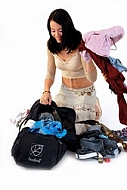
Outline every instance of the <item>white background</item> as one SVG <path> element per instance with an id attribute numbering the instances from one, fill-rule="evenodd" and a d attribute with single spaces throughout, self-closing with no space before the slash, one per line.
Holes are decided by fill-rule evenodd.
<path id="1" fill-rule="evenodd" d="M 35 102 L 40 97 L 43 90 L 43 84 L 46 68 L 47 55 L 46 54 L 46 45 L 48 38 L 47 23 L 47 19 L 50 13 L 57 8 L 64 8 L 69 12 L 77 29 L 84 33 L 94 30 L 99 30 L 108 28 L 117 25 L 124 27 L 125 35 L 117 44 L 117 51 L 111 51 L 110 55 L 121 60 L 123 65 L 127 66 L 127 25 L 126 20 L 127 4 L 126 0 L 76 0 L 4 0 L 0 0 L 0 125 L 0 190 L 21 190 L 25 189 L 32 190 L 36 190 L 45 189 L 49 190 L 56 189 L 66 190 L 70 189 L 109 190 L 107 189 L 117 190 L 126 189 L 127 185 L 126 175 L 127 173 L 127 153 L 123 152 L 116 158 L 112 159 L 110 163 L 98 164 L 96 160 L 88 160 L 82 161 L 76 160 L 74 154 L 67 153 L 59 164 L 50 171 L 44 170 L 37 170 L 27 169 L 17 166 L 11 156 L 11 148 L 14 140 L 18 132 L 17 128 L 9 123 L 9 119 L 12 117 L 24 108 L 27 108 Z M 95 84 L 98 96 L 100 100 L 103 112 L 101 120 L 99 120 L 112 129 L 121 129 L 127 126 L 119 124 L 117 98 L 109 89 L 108 85 L 105 81 L 99 69 L 98 72 L 98 79 Z M 53 98 L 58 91 L 61 80 L 61 76 L 58 70 L 55 83 L 51 90 Z M 122 74 L 126 77 L 126 73 Z"/>

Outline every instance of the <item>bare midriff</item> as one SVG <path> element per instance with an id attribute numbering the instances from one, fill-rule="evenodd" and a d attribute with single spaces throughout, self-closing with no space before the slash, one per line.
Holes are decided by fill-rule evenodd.
<path id="1" fill-rule="evenodd" d="M 92 85 L 93 83 L 92 84 L 89 80 L 88 81 L 86 77 L 82 78 L 70 78 L 62 77 L 62 83 L 66 86 L 70 88 L 78 89 L 79 88 L 86 88 Z"/>

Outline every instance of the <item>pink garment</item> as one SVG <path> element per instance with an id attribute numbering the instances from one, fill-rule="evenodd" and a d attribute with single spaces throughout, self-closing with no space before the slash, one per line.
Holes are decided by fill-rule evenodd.
<path id="1" fill-rule="evenodd" d="M 92 31 L 85 34 L 84 33 L 83 40 L 85 42 L 85 46 L 93 52 L 97 54 L 98 55 L 106 57 L 108 57 L 110 52 L 110 47 L 120 40 L 124 35 L 124 29 L 120 26 L 113 26 L 115 27 L 111 27 L 111 28 L 98 31 Z"/>

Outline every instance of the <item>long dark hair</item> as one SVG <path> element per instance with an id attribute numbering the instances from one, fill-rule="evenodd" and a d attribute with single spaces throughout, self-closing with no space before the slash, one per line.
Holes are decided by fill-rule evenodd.
<path id="1" fill-rule="evenodd" d="M 53 53 L 58 53 L 66 48 L 69 54 L 72 50 L 73 50 L 77 49 L 80 44 L 82 39 L 82 35 L 81 32 L 75 29 L 73 22 L 68 12 L 63 9 L 55 9 L 50 15 L 48 19 L 47 26 L 49 33 L 50 37 L 47 43 L 48 49 Z M 57 43 L 57 42 L 53 36 L 51 34 L 50 21 L 54 20 L 52 21 L 56 21 L 55 22 L 62 26 L 62 39 L 61 43 Z"/>

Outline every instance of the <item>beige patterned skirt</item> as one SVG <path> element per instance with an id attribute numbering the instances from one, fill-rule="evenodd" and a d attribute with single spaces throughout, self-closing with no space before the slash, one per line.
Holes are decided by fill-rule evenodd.
<path id="1" fill-rule="evenodd" d="M 76 113 L 76 121 L 89 120 L 97 120 L 101 117 L 102 113 L 102 112 L 98 98 L 96 96 L 96 91 L 94 85 L 91 86 L 86 88 L 75 89 L 67 87 L 63 84 L 62 84 L 58 94 L 56 95 L 55 100 L 56 104 L 61 107 L 68 107 L 74 109 Z M 84 124 L 77 124 L 75 125 L 76 129 L 76 133 L 79 134 L 83 133 L 85 129 L 85 128 Z"/>

